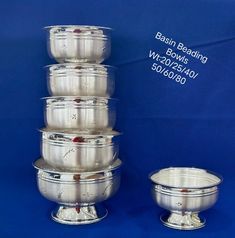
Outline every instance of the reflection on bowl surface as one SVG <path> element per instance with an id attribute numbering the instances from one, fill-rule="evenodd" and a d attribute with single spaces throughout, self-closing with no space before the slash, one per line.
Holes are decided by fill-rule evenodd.
<path id="1" fill-rule="evenodd" d="M 58 62 L 61 63 L 69 62 L 73 63 L 78 62 L 82 62 L 101 63 L 110 56 L 111 52 L 111 28 L 92 26 L 81 26 L 71 25 L 66 26 L 60 25 L 62 26 L 53 26 L 45 28 L 48 34 L 47 41 L 48 54 Z"/>
<path id="2" fill-rule="evenodd" d="M 79 63 L 67 63 L 65 64 L 58 64 L 50 65 L 46 67 L 47 71 L 47 79 L 48 88 L 50 95 L 55 96 L 87 96 L 108 97 L 112 96 L 115 86 L 115 76 L 114 74 L 115 68 L 110 66 L 97 64 Z"/>
<path id="3" fill-rule="evenodd" d="M 112 129 L 114 127 L 116 119 L 116 102 L 117 100 L 104 97 L 88 97 L 68 96 L 62 97 L 56 96 L 58 97 L 52 97 L 44 98 L 45 102 L 45 108 L 44 113 L 45 123 L 48 128 L 57 129 L 77 129 L 82 131 L 87 130 L 87 131 L 96 130 Z"/>
<path id="4" fill-rule="evenodd" d="M 108 167 L 115 162 L 118 157 L 119 151 L 119 137 L 120 133 L 113 131 L 107 131 L 85 132 L 73 130 L 51 130 L 46 128 L 41 130 L 42 134 L 41 148 L 41 152 L 42 156 L 47 163 L 51 165 L 55 168 L 62 169 L 69 171 L 92 171 L 97 170 Z"/>
<path id="5" fill-rule="evenodd" d="M 58 222 L 66 224 L 87 224 L 99 221 L 107 215 L 106 209 L 96 203 L 100 203 L 114 195 L 117 191 L 120 185 L 120 171 L 121 161 L 117 160 L 110 166 L 104 169 L 91 172 L 68 172 L 64 170 L 55 169 L 44 161 L 43 159 L 39 159 L 34 163 L 34 167 L 38 170 L 37 177 L 37 182 L 40 193 L 46 198 L 61 205 L 52 212 L 52 218 Z"/>

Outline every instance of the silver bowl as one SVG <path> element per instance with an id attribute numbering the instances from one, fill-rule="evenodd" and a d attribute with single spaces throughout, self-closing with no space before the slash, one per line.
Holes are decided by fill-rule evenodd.
<path id="1" fill-rule="evenodd" d="M 116 100 L 102 97 L 81 97 L 70 96 L 66 97 L 52 97 L 44 98 L 45 102 L 45 108 L 44 112 L 45 123 L 48 128 L 59 129 L 77 129 L 83 131 L 110 129 L 110 130 L 114 127 L 116 118 Z"/>
<path id="2" fill-rule="evenodd" d="M 53 58 L 59 63 L 72 62 L 82 62 L 101 63 L 110 56 L 111 50 L 111 28 L 95 26 L 64 25 L 59 25 L 57 26 L 49 26 L 44 28 L 48 31 L 47 42 L 47 46 L 49 55 Z"/>
<path id="3" fill-rule="evenodd" d="M 69 63 L 65 64 L 56 64 L 47 66 L 47 80 L 48 88 L 50 95 L 57 96 L 88 96 L 109 97 L 113 95 L 115 83 L 114 78 L 114 74 L 115 68 L 111 66 L 95 64 L 81 63 Z"/>
<path id="4" fill-rule="evenodd" d="M 107 167 L 114 162 L 118 158 L 119 148 L 119 137 L 120 133 L 113 131 L 87 132 L 73 131 L 67 130 L 51 130 L 46 128 L 41 130 L 42 135 L 41 148 L 41 154 L 45 161 L 49 164 L 55 168 L 62 169 L 68 171 L 92 171 L 101 169 Z"/>
<path id="5" fill-rule="evenodd" d="M 205 219 L 200 218 L 198 213 L 211 207 L 216 203 L 218 195 L 218 186 L 222 181 L 221 177 L 203 169 L 180 167 L 176 167 L 174 168 L 168 168 L 155 172 L 150 175 L 150 179 L 152 182 L 152 194 L 153 198 L 158 205 L 166 210 L 170 211 L 170 214 L 164 214 L 160 218 L 164 225 L 169 226 L 167 227 L 183 230 L 191 230 L 200 228 L 205 225 Z"/>
<path id="6" fill-rule="evenodd" d="M 46 163 L 43 159 L 39 159 L 34 163 L 34 167 L 38 170 L 37 175 L 37 182 L 40 193 L 46 198 L 51 201 L 58 203 L 57 208 L 52 211 L 51 215 L 54 220 L 60 223 L 73 225 L 86 224 L 97 222 L 104 218 L 107 214 L 107 210 L 100 203 L 109 198 L 117 192 L 120 184 L 120 171 L 121 161 L 117 160 L 114 164 L 105 169 L 92 172 L 75 173 L 71 172 L 66 172 L 63 170 L 57 170 Z"/>

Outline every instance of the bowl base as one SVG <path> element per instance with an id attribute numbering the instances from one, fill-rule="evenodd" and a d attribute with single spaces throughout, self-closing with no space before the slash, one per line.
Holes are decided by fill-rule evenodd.
<path id="1" fill-rule="evenodd" d="M 78 225 L 89 224 L 93 223 L 98 222 L 107 216 L 108 212 L 101 204 L 94 204 L 96 205 L 78 206 L 72 206 L 60 205 L 52 211 L 51 215 L 53 220 L 59 223 L 71 225 Z"/>
<path id="2" fill-rule="evenodd" d="M 164 225 L 170 228 L 182 230 L 192 230 L 201 228 L 205 225 L 205 221 L 206 222 L 204 218 L 199 218 L 198 213 L 172 213 L 168 214 L 164 214 L 160 216 L 160 220 L 162 221 Z"/>

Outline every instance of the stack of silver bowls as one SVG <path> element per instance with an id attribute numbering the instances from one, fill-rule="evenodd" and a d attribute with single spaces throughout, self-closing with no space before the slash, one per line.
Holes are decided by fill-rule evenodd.
<path id="1" fill-rule="evenodd" d="M 116 114 L 116 100 L 110 98 L 114 91 L 114 83 L 115 67 L 99 64 L 109 57 L 111 50 L 111 29 L 106 27 L 86 26 L 51 26 L 46 28 L 48 35 L 48 52 L 59 64 L 46 66 L 47 74 L 48 89 L 50 96 L 43 99 L 45 103 L 45 120 L 46 128 L 40 130 L 42 135 L 41 142 L 41 152 L 42 158 L 35 162 L 34 166 L 37 170 L 37 180 L 39 190 L 43 196 L 52 201 L 58 203 L 58 207 L 51 212 L 53 220 L 65 224 L 87 224 L 99 221 L 107 215 L 107 211 L 100 203 L 112 196 L 119 189 L 120 179 L 120 170 L 121 162 L 118 158 L 120 133 L 112 130 L 115 124 Z"/>

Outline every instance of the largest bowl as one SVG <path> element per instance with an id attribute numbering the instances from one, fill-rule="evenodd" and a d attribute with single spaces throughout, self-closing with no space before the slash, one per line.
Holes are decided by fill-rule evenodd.
<path id="1" fill-rule="evenodd" d="M 98 221 L 107 215 L 107 211 L 99 205 L 95 205 L 105 200 L 115 194 L 119 187 L 120 183 L 120 171 L 121 161 L 119 160 L 105 169 L 91 172 L 84 172 L 78 173 L 55 169 L 46 163 L 43 159 L 39 159 L 34 163 L 34 167 L 38 170 L 37 175 L 37 182 L 40 193 L 46 198 L 61 205 L 52 212 L 52 218 L 58 222 L 68 224 L 86 224 Z"/>
<path id="2" fill-rule="evenodd" d="M 56 26 L 49 26 L 44 28 L 48 31 L 47 42 L 47 46 L 49 55 L 53 58 L 59 63 L 70 62 L 84 62 L 101 63 L 110 56 L 111 50 L 111 28 L 96 26 L 67 25 L 58 25 Z"/>
<path id="3" fill-rule="evenodd" d="M 119 137 L 120 133 L 113 131 L 107 131 L 85 132 L 78 131 L 72 130 L 51 130 L 47 128 L 41 130 L 42 135 L 41 148 L 41 154 L 45 161 L 49 164 L 53 166 L 54 168 L 63 169 L 67 171 L 92 171 L 101 169 L 107 167 L 111 164 L 118 158 L 119 148 Z"/>
<path id="4" fill-rule="evenodd" d="M 176 167 L 174 168 L 168 168 L 153 172 L 150 176 L 152 183 L 152 194 L 155 201 L 159 206 L 171 212 L 170 215 L 162 215 L 161 219 L 164 224 L 169 227 L 182 230 L 190 230 L 199 228 L 204 226 L 206 220 L 199 218 L 198 213 L 212 207 L 216 203 L 218 195 L 218 186 L 223 178 L 211 172 L 203 169 L 182 167 Z"/>
<path id="5" fill-rule="evenodd" d="M 83 131 L 88 130 L 96 130 L 111 129 L 114 127 L 116 118 L 116 100 L 102 97 L 72 97 L 52 97 L 44 98 L 45 102 L 45 123 L 48 128 L 59 129 L 78 129 Z"/>

